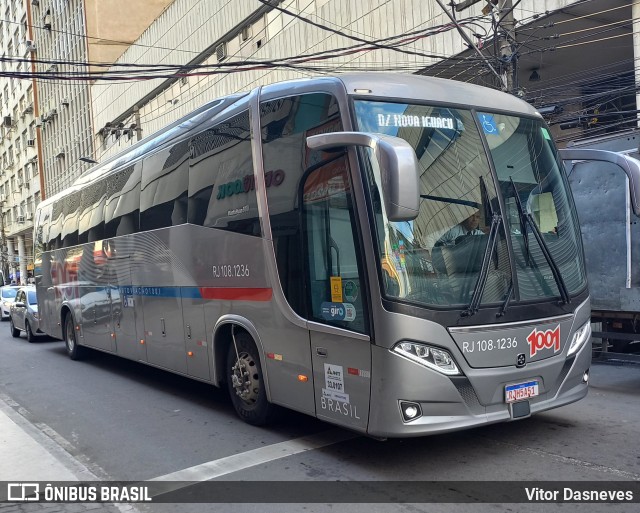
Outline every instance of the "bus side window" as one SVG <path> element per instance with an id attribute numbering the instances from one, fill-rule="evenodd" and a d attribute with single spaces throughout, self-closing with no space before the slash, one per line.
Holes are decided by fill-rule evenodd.
<path id="1" fill-rule="evenodd" d="M 347 159 L 345 155 L 330 160 L 308 174 L 302 184 L 303 226 L 305 237 L 305 255 L 308 262 L 308 274 L 311 312 L 310 317 L 314 320 L 356 331 L 366 333 L 367 327 L 363 302 L 363 290 L 358 264 L 361 259 L 356 242 L 357 234 L 354 228 L 356 221 L 353 206 Z"/>
<path id="2" fill-rule="evenodd" d="M 306 138 L 312 135 L 343 130 L 337 101 L 332 95 L 325 93 L 312 93 L 262 102 L 260 107 L 265 178 L 271 228 L 279 277 L 283 292 L 291 308 L 303 317 L 337 325 L 355 331 L 366 332 L 368 328 L 363 309 L 364 292 L 358 277 L 357 253 L 352 230 L 353 216 L 348 168 L 344 155 L 310 150 L 306 145 Z M 330 303 L 343 303 L 355 306 L 355 313 L 349 305 L 344 320 L 338 320 L 340 312 L 331 317 Z M 331 285 L 341 289 L 331 295 Z M 328 309 L 323 316 L 323 302 Z M 341 307 L 333 305 L 336 312 Z"/>
<path id="3" fill-rule="evenodd" d="M 106 179 L 100 179 L 82 189 L 81 198 L 81 206 L 79 214 L 79 243 L 92 242 L 98 240 L 102 240 L 104 235 L 104 206 L 106 199 Z"/>
<path id="4" fill-rule="evenodd" d="M 48 237 L 48 250 L 61 249 L 62 247 L 62 234 L 64 218 L 63 214 L 64 210 L 63 205 L 63 200 L 59 199 L 53 204 L 52 217 Z"/>
<path id="5" fill-rule="evenodd" d="M 340 131 L 342 126 L 335 98 L 328 94 L 317 93 L 284 98 L 263 102 L 260 107 L 261 127 L 265 181 L 269 172 L 271 179 L 266 188 L 271 228 L 279 277 L 283 292 L 291 308 L 302 317 L 307 317 L 304 280 L 299 279 L 305 270 L 301 257 L 303 244 L 301 228 L 301 206 L 298 199 L 298 191 L 310 159 L 320 152 L 309 152 L 305 140 L 306 131 L 317 129 L 319 134 L 323 127 L 332 127 L 328 131 Z M 282 181 L 273 182 L 273 175 L 277 170 Z"/>
<path id="6" fill-rule="evenodd" d="M 108 238 L 135 233 L 139 230 L 139 219 L 141 167 L 141 162 L 130 166 L 106 178 L 108 195 L 105 206 L 105 229 L 104 238 Z"/>
<path id="7" fill-rule="evenodd" d="M 140 229 L 145 231 L 187 223 L 187 200 L 190 139 L 186 139 L 175 144 L 171 148 L 160 151 L 146 157 L 143 161 L 140 200 Z"/>
<path id="8" fill-rule="evenodd" d="M 189 223 L 255 236 L 261 235 L 254 178 L 248 111 L 244 111 L 209 128 L 193 137 L 189 175 Z"/>
<path id="9" fill-rule="evenodd" d="M 78 217 L 81 200 L 81 191 L 78 190 L 64 197 L 63 201 L 63 228 L 60 235 L 61 239 L 61 244 L 63 248 L 74 246 L 78 244 Z"/>

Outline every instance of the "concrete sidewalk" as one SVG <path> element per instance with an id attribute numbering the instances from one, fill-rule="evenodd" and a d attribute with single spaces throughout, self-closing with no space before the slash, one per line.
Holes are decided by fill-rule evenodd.
<path id="1" fill-rule="evenodd" d="M 54 481 L 94 481 L 98 479 L 92 472 L 77 461 L 73 457 L 16 411 L 0 396 L 0 481 L 19 482 Z M 1 513 L 42 512 L 80 513 L 86 511 L 106 511 L 112 513 L 136 512 L 137 508 L 127 504 L 81 503 L 64 504 L 43 502 L 37 503 L 12 502 L 14 503 L 0 503 Z M 2 495 L 5 496 L 6 490 L 2 490 Z"/>

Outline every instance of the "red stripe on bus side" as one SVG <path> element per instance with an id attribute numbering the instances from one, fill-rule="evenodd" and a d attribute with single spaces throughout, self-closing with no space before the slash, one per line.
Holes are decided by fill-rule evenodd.
<path id="1" fill-rule="evenodd" d="M 272 298 L 272 288 L 234 288 L 212 287 L 206 287 L 204 288 L 200 288 L 200 292 L 203 299 L 224 300 L 264 301 L 270 301 Z"/>

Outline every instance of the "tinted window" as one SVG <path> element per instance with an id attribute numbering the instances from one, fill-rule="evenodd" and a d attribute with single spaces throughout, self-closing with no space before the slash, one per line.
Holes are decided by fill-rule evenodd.
<path id="1" fill-rule="evenodd" d="M 81 203 L 79 219 L 79 243 L 92 242 L 97 240 L 101 240 L 104 236 L 104 206 L 106 201 L 107 187 L 107 181 L 103 178 L 89 185 L 82 189 L 81 198 Z"/>
<path id="2" fill-rule="evenodd" d="M 327 94 L 311 94 L 271 101 L 261 104 L 261 119 L 264 166 L 272 234 L 280 280 L 285 295 L 292 308 L 302 316 L 307 316 L 304 292 L 304 281 L 299 278 L 306 272 L 301 257 L 303 253 L 302 223 L 300 205 L 301 186 L 306 168 L 328 158 L 321 152 L 311 152 L 306 145 L 306 136 L 343 130 L 335 98 Z M 277 173 L 278 179 L 274 179 Z"/>
<path id="3" fill-rule="evenodd" d="M 78 245 L 78 217 L 81 200 L 81 191 L 77 190 L 69 194 L 62 199 L 63 213 L 63 227 L 61 235 L 62 243 L 62 247 L 68 247 Z"/>
<path id="4" fill-rule="evenodd" d="M 189 222 L 197 225 L 228 230 L 249 235 L 261 235 L 255 188 L 248 112 L 245 111 L 202 132 L 193 138 L 189 185 Z"/>
<path id="5" fill-rule="evenodd" d="M 144 159 L 142 170 L 142 179 L 140 199 L 140 230 L 149 230 L 182 224 L 187 222 L 187 202 L 189 155 L 189 140 L 185 139 L 168 149 L 160 151 Z"/>
<path id="6" fill-rule="evenodd" d="M 105 207 L 105 230 L 104 237 L 108 238 L 135 233 L 139 230 L 139 221 L 141 164 L 130 166 L 106 178 L 107 196 Z"/>
<path id="7" fill-rule="evenodd" d="M 30 305 L 34 305 L 37 304 L 36 292 L 34 291 L 28 291 L 28 295 L 27 293 L 28 298 L 28 302 Z"/>
<path id="8" fill-rule="evenodd" d="M 64 218 L 63 214 L 64 208 L 64 200 L 60 199 L 53 204 L 51 221 L 49 227 L 47 249 L 50 250 L 62 248 L 62 234 Z"/>

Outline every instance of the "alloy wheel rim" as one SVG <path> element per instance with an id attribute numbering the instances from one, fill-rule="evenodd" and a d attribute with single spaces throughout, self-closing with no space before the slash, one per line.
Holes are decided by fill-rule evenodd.
<path id="1" fill-rule="evenodd" d="M 259 395 L 260 383 L 257 367 L 253 358 L 247 352 L 241 352 L 232 369 L 232 384 L 237 396 L 246 404 L 251 405 L 256 403 Z"/>

